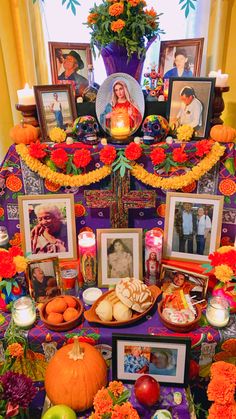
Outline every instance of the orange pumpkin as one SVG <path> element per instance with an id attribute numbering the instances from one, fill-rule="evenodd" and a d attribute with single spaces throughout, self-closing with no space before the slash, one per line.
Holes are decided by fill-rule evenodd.
<path id="1" fill-rule="evenodd" d="M 211 128 L 210 133 L 210 137 L 214 140 L 220 142 L 234 142 L 234 141 L 236 137 L 236 130 L 233 128 L 229 126 L 223 125 L 215 125 Z"/>
<path id="2" fill-rule="evenodd" d="M 50 400 L 54 405 L 59 404 L 67 405 L 76 411 L 82 411 L 92 407 L 94 397 L 98 390 L 107 384 L 107 367 L 105 361 L 99 351 L 89 344 L 84 342 L 78 342 L 78 338 L 74 338 L 74 343 L 66 345 L 59 349 L 50 361 L 47 368 L 45 376 L 45 384 L 46 392 Z"/>
<path id="3" fill-rule="evenodd" d="M 32 142 L 36 142 L 39 137 L 39 128 L 37 128 L 31 125 L 23 123 L 23 121 L 22 120 L 21 124 L 15 125 L 10 131 L 10 137 L 16 145 L 22 143 L 26 144 L 30 144 Z"/>

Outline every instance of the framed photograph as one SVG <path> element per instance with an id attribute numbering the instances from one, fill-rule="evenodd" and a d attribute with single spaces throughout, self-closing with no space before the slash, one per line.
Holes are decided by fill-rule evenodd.
<path id="1" fill-rule="evenodd" d="M 204 262 L 208 260 L 208 254 L 214 252 L 220 245 L 222 217 L 224 198 L 223 196 L 200 194 L 192 194 L 172 192 L 168 192 L 166 202 L 166 211 L 164 237 L 164 242 L 163 257 L 166 258 L 197 262 Z"/>
<path id="2" fill-rule="evenodd" d="M 168 106 L 169 124 L 178 127 L 187 124 L 194 128 L 194 138 L 197 139 L 205 138 L 208 136 L 210 127 L 210 120 L 212 112 L 212 101 L 214 94 L 215 78 L 170 78 L 168 97 Z"/>
<path id="3" fill-rule="evenodd" d="M 42 136 L 44 141 L 48 141 L 49 132 L 52 128 L 57 127 L 64 129 L 68 127 L 73 125 L 73 121 L 77 118 L 77 113 L 75 103 L 75 99 L 73 95 L 72 87 L 69 85 L 45 85 L 43 86 L 34 86 L 34 91 L 38 115 Z"/>
<path id="4" fill-rule="evenodd" d="M 204 38 L 195 38 L 193 39 L 186 39 L 165 41 L 161 41 L 160 47 L 159 66 L 159 71 L 162 77 L 166 78 L 175 77 L 193 77 L 200 76 L 203 48 L 204 42 Z"/>
<path id="5" fill-rule="evenodd" d="M 195 301 L 199 301 L 205 299 L 207 290 L 208 282 L 208 276 L 192 272 L 168 265 L 162 264 L 161 268 L 160 279 L 160 286 L 163 292 L 163 296 L 171 294 L 177 290 L 183 290 L 184 294 L 189 294 Z"/>
<path id="6" fill-rule="evenodd" d="M 117 284 L 120 278 L 130 277 L 134 277 L 143 281 L 142 268 L 142 229 L 129 228 L 131 229 L 97 229 L 98 259 L 98 285 L 101 287 L 108 287 Z"/>
<path id="7" fill-rule="evenodd" d="M 223 218 L 222 223 L 225 224 L 231 224 L 236 225 L 236 209 L 232 208 L 228 208 L 223 210 Z"/>
<path id="8" fill-rule="evenodd" d="M 179 337 L 143 335 L 112 334 L 112 380 L 122 380 L 122 382 L 134 382 L 142 374 L 146 374 L 150 375 L 163 385 L 186 387 L 188 383 L 188 374 L 190 358 L 191 339 L 187 337 Z"/>
<path id="9" fill-rule="evenodd" d="M 71 43 L 53 42 L 49 42 L 49 49 L 51 70 L 52 80 L 53 84 L 71 84 L 76 97 L 82 96 L 84 90 L 88 85 L 88 66 L 92 64 L 92 55 L 90 45 L 85 43 Z"/>
<path id="10" fill-rule="evenodd" d="M 57 257 L 54 257 L 46 259 L 41 259 L 36 261 L 30 262 L 27 267 L 27 272 L 26 274 L 29 286 L 30 295 L 37 302 L 43 303 L 44 302 L 51 298 L 61 294 L 60 273 L 59 266 L 59 262 Z"/>
<path id="11" fill-rule="evenodd" d="M 24 252 L 30 260 L 38 260 L 47 254 L 51 257 L 57 256 L 60 259 L 73 259 L 77 257 L 76 252 L 76 237 L 74 207 L 74 194 L 59 194 L 57 195 L 27 195 L 18 197 L 20 221 L 20 225 L 22 237 L 22 244 Z"/>

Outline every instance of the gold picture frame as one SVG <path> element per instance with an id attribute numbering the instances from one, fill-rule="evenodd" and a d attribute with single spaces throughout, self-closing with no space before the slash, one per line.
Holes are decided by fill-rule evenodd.
<path id="1" fill-rule="evenodd" d="M 42 259 L 35 261 L 29 262 L 27 266 L 26 277 L 31 297 L 38 303 L 43 303 L 51 298 L 61 294 L 61 278 L 59 266 L 59 262 L 58 257 L 51 257 L 53 258 Z"/>
<path id="2" fill-rule="evenodd" d="M 142 229 L 136 228 L 130 228 L 126 229 L 97 229 L 98 264 L 98 286 L 108 288 L 109 286 L 113 286 L 117 284 L 120 278 L 127 277 L 134 277 L 143 281 L 142 262 Z"/>
<path id="3" fill-rule="evenodd" d="M 51 257 L 57 257 L 62 260 L 71 260 L 77 258 L 76 231 L 75 225 L 74 194 L 57 194 L 55 195 L 27 195 L 18 197 L 20 225 L 22 240 L 22 247 L 24 252 L 29 260 L 38 260 L 43 258 L 47 253 Z M 50 214 L 42 215 L 42 211 Z"/>
<path id="4" fill-rule="evenodd" d="M 216 195 L 183 193 L 173 192 L 167 192 L 164 237 L 163 257 L 167 259 L 171 259 L 204 263 L 208 260 L 208 254 L 214 252 L 220 246 L 220 242 L 222 218 L 224 197 Z"/>

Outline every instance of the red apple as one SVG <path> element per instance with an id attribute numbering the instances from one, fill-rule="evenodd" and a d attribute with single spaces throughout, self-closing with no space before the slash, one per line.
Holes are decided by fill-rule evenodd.
<path id="1" fill-rule="evenodd" d="M 136 381 L 134 387 L 134 392 L 138 402 L 149 407 L 154 406 L 152 405 L 156 404 L 159 399 L 160 395 L 160 384 L 152 377 L 148 375 L 141 375 Z"/>

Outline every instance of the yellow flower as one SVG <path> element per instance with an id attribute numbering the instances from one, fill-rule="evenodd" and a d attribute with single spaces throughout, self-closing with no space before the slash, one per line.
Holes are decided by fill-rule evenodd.
<path id="1" fill-rule="evenodd" d="M 58 127 L 53 127 L 49 132 L 49 136 L 51 140 L 52 141 L 57 143 L 61 143 L 61 142 L 65 141 L 66 137 L 66 132 L 60 128 Z"/>
<path id="2" fill-rule="evenodd" d="M 21 273 L 26 271 L 27 265 L 27 260 L 22 256 L 18 255 L 13 258 L 13 260 L 14 264 L 15 262 L 16 268 L 17 273 Z"/>
<path id="3" fill-rule="evenodd" d="M 7 350 L 10 356 L 17 358 L 21 357 L 23 355 L 24 351 L 22 346 L 18 343 L 12 343 L 14 344 L 10 344 L 7 348 Z"/>
<path id="4" fill-rule="evenodd" d="M 186 124 L 183 125 L 177 128 L 177 139 L 181 141 L 188 141 L 192 138 L 194 130 L 193 127 L 190 126 Z"/>
<path id="5" fill-rule="evenodd" d="M 232 246 L 223 246 L 218 249 L 217 250 L 218 253 L 223 254 L 223 253 L 227 253 L 227 252 L 232 250 Z"/>
<path id="6" fill-rule="evenodd" d="M 217 279 L 221 280 L 220 281 L 225 283 L 230 281 L 232 279 L 233 275 L 234 274 L 232 269 L 228 266 L 224 264 L 222 264 L 220 265 L 215 267 L 215 269 L 214 273 Z"/>

